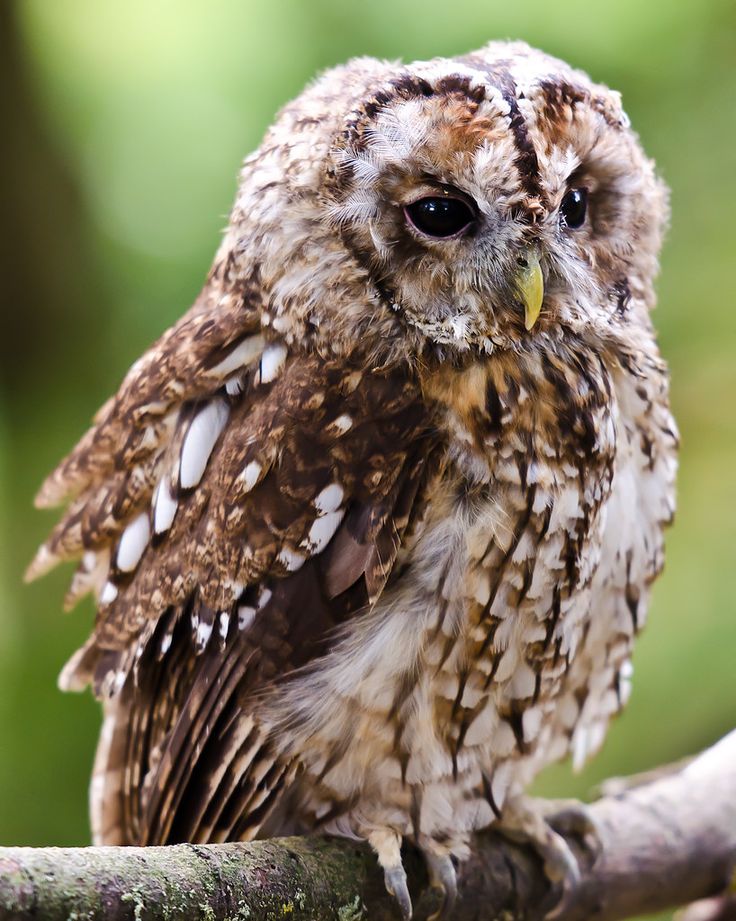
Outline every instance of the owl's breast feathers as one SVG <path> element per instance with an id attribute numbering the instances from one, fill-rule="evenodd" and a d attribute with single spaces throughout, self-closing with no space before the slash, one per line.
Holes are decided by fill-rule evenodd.
<path id="1" fill-rule="evenodd" d="M 109 843 L 244 838 L 284 827 L 285 792 L 299 773 L 301 819 L 322 826 L 354 808 L 362 792 L 374 797 L 382 764 L 395 787 L 386 806 L 439 828 L 438 810 L 430 804 L 423 820 L 415 791 L 428 780 L 480 790 L 497 810 L 509 783 L 500 766 L 535 751 L 560 756 L 581 721 L 586 696 L 568 681 L 587 635 L 606 526 L 603 512 L 614 488 L 618 437 L 636 441 L 642 419 L 620 421 L 612 376 L 596 352 L 571 346 L 541 355 L 498 354 L 459 369 L 374 370 L 263 340 L 256 311 L 244 311 L 242 291 L 220 300 L 216 319 L 198 305 L 136 365 L 80 444 L 49 479 L 39 499 L 45 505 L 71 498 L 71 505 L 31 567 L 34 576 L 60 560 L 82 556 L 69 600 L 94 590 L 100 607 L 94 634 L 63 671 L 62 684 L 76 689 L 90 682 L 107 704 L 92 793 L 95 839 Z M 609 686 L 616 685 L 633 629 L 619 623 L 618 594 L 631 612 L 631 579 L 640 598 L 658 566 L 632 561 L 633 552 L 603 582 L 612 595 L 612 624 L 579 680 L 584 683 L 602 656 Z M 661 366 L 650 360 L 656 394 L 636 380 L 644 415 L 667 394 Z M 660 431 L 641 434 L 651 471 L 659 462 Z M 645 539 L 648 554 L 660 547 L 661 510 L 658 505 Z M 566 692 L 574 702 L 560 715 Z"/>
<path id="2" fill-rule="evenodd" d="M 618 355 L 571 339 L 545 351 L 496 355 L 460 370 L 444 367 L 422 376 L 422 394 L 445 436 L 439 473 L 425 497 L 422 519 L 400 554 L 400 575 L 390 582 L 368 618 L 352 622 L 338 645 L 290 686 L 269 714 L 284 728 L 305 772 L 299 784 L 299 804 L 307 816 L 304 826 L 364 834 L 376 825 L 403 824 L 402 834 L 436 836 L 447 831 L 449 810 L 453 834 L 460 836 L 498 816 L 508 795 L 523 788 L 542 766 L 572 751 L 578 765 L 601 745 L 609 720 L 626 702 L 630 685 L 632 640 L 645 618 L 649 585 L 662 566 L 662 529 L 672 516 L 676 433 L 666 404 L 667 376 L 651 339 Z"/>

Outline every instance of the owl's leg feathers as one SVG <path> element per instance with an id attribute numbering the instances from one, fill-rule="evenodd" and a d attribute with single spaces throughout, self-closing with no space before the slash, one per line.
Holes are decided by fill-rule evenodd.
<path id="1" fill-rule="evenodd" d="M 456 870 L 449 850 L 439 845 L 430 839 L 422 839 L 419 843 L 419 847 L 424 857 L 428 869 L 430 888 L 437 890 L 440 894 L 442 901 L 438 908 L 427 921 L 442 921 L 450 916 L 454 907 L 457 897 L 457 879 Z"/>
<path id="2" fill-rule="evenodd" d="M 376 853 L 380 865 L 383 869 L 386 888 L 389 893 L 396 901 L 404 921 L 410 921 L 413 912 L 412 903 L 407 884 L 407 877 L 403 865 L 400 851 L 402 838 L 397 832 L 391 829 L 377 829 L 368 835 L 368 841 Z"/>
<path id="3" fill-rule="evenodd" d="M 596 826 L 582 804 L 569 802 L 551 802 L 524 796 L 517 796 L 509 799 L 504 805 L 503 814 L 496 827 L 499 832 L 512 840 L 531 845 L 543 860 L 546 874 L 552 886 L 550 897 L 551 906 L 546 916 L 550 919 L 557 917 L 564 911 L 570 896 L 580 882 L 580 867 L 577 859 L 562 833 L 567 832 L 596 841 L 596 848 L 590 848 L 592 855 L 597 856 L 599 838 Z"/>

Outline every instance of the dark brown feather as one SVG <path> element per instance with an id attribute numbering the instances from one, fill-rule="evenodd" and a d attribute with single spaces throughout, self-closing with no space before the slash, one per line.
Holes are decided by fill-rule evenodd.
<path id="1" fill-rule="evenodd" d="M 308 355 L 289 355 L 281 375 L 271 384 L 258 386 L 251 377 L 243 393 L 230 398 L 227 423 L 194 490 L 175 490 L 176 516 L 168 531 L 149 542 L 134 573 L 110 572 L 118 596 L 101 608 L 92 644 L 77 667 L 76 685 L 93 676 L 96 693 L 118 694 L 115 741 L 100 772 L 108 778 L 102 801 L 103 827 L 115 816 L 123 842 L 146 844 L 254 835 L 282 794 L 292 771 L 288 754 L 278 752 L 257 719 L 257 703 L 269 686 L 329 650 L 333 629 L 377 600 L 388 578 L 419 491 L 426 482 L 435 441 L 415 383 L 404 373 L 363 371 Z M 77 501 L 74 516 L 103 519 L 113 487 L 121 495 L 116 507 L 140 511 L 139 494 L 128 496 L 118 474 L 102 466 L 87 491 Z M 208 400 L 201 395 L 196 403 L 186 402 L 143 487 L 135 484 L 149 504 L 157 482 L 178 459 L 189 424 Z M 343 518 L 323 553 L 303 544 L 320 513 L 318 496 L 338 483 Z M 128 518 L 106 529 L 82 529 L 76 540 L 84 547 L 116 539 Z M 238 608 L 256 606 L 264 588 L 272 594 L 246 630 L 238 630 Z M 248 491 L 238 477 L 251 461 L 262 465 L 261 480 Z M 297 572 L 279 559 L 284 552 L 306 558 Z M 352 422 L 345 432 L 334 420 L 348 416 Z"/>

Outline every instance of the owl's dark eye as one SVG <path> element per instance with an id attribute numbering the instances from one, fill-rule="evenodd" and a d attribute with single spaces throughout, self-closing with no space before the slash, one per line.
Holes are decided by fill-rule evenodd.
<path id="1" fill-rule="evenodd" d="M 585 220 L 587 208 L 587 190 L 584 188 L 570 190 L 563 198 L 560 208 L 560 213 L 565 226 L 572 229 L 576 229 L 582 226 Z"/>
<path id="2" fill-rule="evenodd" d="M 467 228 L 476 218 L 476 214 L 469 204 L 458 197 L 425 197 L 409 205 L 405 206 L 404 211 L 408 221 L 418 230 L 425 235 L 436 238 L 449 238 L 457 235 Z"/>

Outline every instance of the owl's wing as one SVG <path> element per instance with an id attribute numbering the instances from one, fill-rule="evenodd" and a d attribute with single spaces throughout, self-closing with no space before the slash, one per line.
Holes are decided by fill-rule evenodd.
<path id="1" fill-rule="evenodd" d="M 289 764 L 280 760 L 254 718 L 258 690 L 327 650 L 334 627 L 371 604 L 384 588 L 437 452 L 419 392 L 408 377 L 289 351 L 281 342 L 266 343 L 243 307 L 217 323 L 200 310 L 188 316 L 138 363 L 77 448 L 48 480 L 39 497 L 44 504 L 75 495 L 68 511 L 38 555 L 32 576 L 60 559 L 83 555 L 71 592 L 72 601 L 89 589 L 97 592 L 99 609 L 94 634 L 61 674 L 64 687 L 79 688 L 90 682 L 108 703 L 91 795 L 96 841 L 149 843 L 253 836 L 288 780 Z"/>

